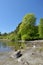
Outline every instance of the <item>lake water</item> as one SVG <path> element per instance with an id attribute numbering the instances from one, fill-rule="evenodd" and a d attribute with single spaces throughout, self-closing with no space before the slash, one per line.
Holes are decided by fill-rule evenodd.
<path id="1" fill-rule="evenodd" d="M 0 52 L 12 51 L 11 50 L 13 49 L 11 48 L 15 46 L 14 45 L 9 43 L 12 43 L 10 42 L 4 42 L 0 41 Z M 13 46 L 12 47 L 12 45 L 13 45 Z"/>
<path id="2" fill-rule="evenodd" d="M 28 42 L 28 44 L 23 42 L 12 42 L 4 41 L 0 41 L 0 52 L 4 52 L 11 51 L 15 49 L 18 50 L 16 49 L 20 49 L 20 45 L 23 49 L 24 48 L 26 47 L 27 44 L 27 47 L 33 47 L 33 44 L 32 44 Z M 36 47 L 41 46 L 42 48 L 43 44 L 38 43 L 37 42 Z M 25 46 L 25 44 L 26 44 L 26 45 Z"/>
<path id="3" fill-rule="evenodd" d="M 20 47 L 25 48 L 25 43 L 21 42 L 23 43 L 19 42 L 14 42 L 8 41 L 10 42 L 6 41 L 0 41 L 0 52 L 5 52 L 9 51 L 16 50 L 20 49 Z"/>

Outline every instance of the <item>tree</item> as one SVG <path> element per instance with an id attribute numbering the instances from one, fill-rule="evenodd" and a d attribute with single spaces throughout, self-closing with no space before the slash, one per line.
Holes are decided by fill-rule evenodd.
<path id="1" fill-rule="evenodd" d="M 21 34 L 18 33 L 20 25 L 23 23 L 21 21 L 18 26 L 17 26 L 15 31 L 13 32 L 17 33 L 15 35 L 15 40 L 21 40 Z"/>
<path id="2" fill-rule="evenodd" d="M 8 35 L 7 34 L 6 31 L 3 35 L 4 36 Z"/>
<path id="3" fill-rule="evenodd" d="M 39 28 L 39 37 L 42 38 L 43 38 L 43 18 L 40 19 Z"/>
<path id="4" fill-rule="evenodd" d="M 0 37 L 2 35 L 0 31 Z"/>
<path id="5" fill-rule="evenodd" d="M 21 37 L 24 41 L 24 38 L 26 38 L 30 39 L 28 38 L 32 39 L 35 35 L 34 32 L 35 32 L 34 28 L 35 26 L 36 18 L 34 14 L 28 14 L 25 16 L 24 17 L 22 21 L 22 23 L 19 28 L 19 32 L 21 35 Z M 28 36 L 29 37 L 27 37 L 27 36 Z"/>

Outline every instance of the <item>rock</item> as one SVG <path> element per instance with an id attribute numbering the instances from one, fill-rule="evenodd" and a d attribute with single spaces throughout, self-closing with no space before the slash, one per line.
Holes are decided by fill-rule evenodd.
<path id="1" fill-rule="evenodd" d="M 21 51 L 18 51 L 16 55 L 17 59 L 18 58 L 22 56 Z"/>

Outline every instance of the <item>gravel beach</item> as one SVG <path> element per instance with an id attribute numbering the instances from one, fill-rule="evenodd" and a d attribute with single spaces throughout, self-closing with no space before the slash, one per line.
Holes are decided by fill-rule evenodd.
<path id="1" fill-rule="evenodd" d="M 12 55 L 16 52 L 15 51 L 5 52 L 0 52 L 0 65 L 43 65 L 43 52 L 42 47 L 36 48 L 32 48 L 34 47 L 26 49 L 23 51 L 22 50 L 23 55 L 19 58 L 16 58 L 14 54 L 14 58 L 10 56 Z"/>

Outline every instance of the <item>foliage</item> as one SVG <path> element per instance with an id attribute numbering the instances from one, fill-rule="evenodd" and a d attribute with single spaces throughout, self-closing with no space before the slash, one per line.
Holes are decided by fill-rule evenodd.
<path id="1" fill-rule="evenodd" d="M 7 34 L 6 31 L 3 35 L 4 36 L 8 35 Z"/>
<path id="2" fill-rule="evenodd" d="M 43 38 L 43 18 L 40 19 L 39 28 L 39 37 L 42 38 Z"/>
<path id="3" fill-rule="evenodd" d="M 38 26 L 35 26 L 36 18 L 34 14 L 27 14 L 24 18 L 21 25 L 20 26 L 19 30 L 19 34 L 21 34 L 21 39 L 25 40 L 23 39 L 27 40 L 32 39 L 36 36 L 37 33 L 35 28 Z M 35 35 L 35 33 L 36 33 L 36 34 Z"/>
<path id="4" fill-rule="evenodd" d="M 0 35 L 1 37 L 1 33 L 0 31 Z"/>
<path id="5" fill-rule="evenodd" d="M 40 19 L 40 22 L 38 26 L 36 24 L 36 18 L 34 14 L 29 14 L 25 15 L 21 23 L 19 23 L 19 24 L 14 31 L 11 32 L 7 34 L 8 33 L 1 34 L 1 31 L 0 34 L 0 39 L 8 39 L 12 41 L 24 40 L 28 41 L 26 40 L 30 40 L 41 39 L 43 39 L 43 18 Z"/>

